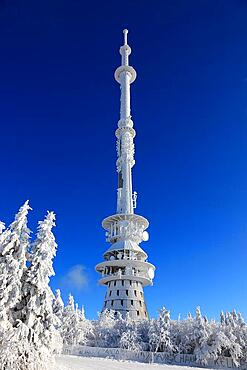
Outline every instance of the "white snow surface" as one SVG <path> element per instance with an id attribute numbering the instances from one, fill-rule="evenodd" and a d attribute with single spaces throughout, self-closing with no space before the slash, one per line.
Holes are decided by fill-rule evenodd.
<path id="1" fill-rule="evenodd" d="M 162 364 L 149 364 L 136 362 L 126 361 L 119 361 L 111 359 L 95 358 L 84 357 L 67 355 L 56 356 L 56 365 L 55 370 L 117 370 L 188 370 L 193 369 L 202 370 L 201 368 L 197 368 L 193 367 Z"/>

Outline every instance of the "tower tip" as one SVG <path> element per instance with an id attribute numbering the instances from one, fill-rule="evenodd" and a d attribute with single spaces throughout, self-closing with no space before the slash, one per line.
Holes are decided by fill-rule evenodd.
<path id="1" fill-rule="evenodd" d="M 124 45 L 127 45 L 127 39 L 128 29 L 124 29 L 123 31 L 124 37 Z"/>

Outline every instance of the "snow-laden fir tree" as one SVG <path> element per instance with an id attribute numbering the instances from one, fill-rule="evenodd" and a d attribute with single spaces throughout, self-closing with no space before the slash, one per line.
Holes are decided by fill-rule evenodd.
<path id="1" fill-rule="evenodd" d="M 21 298 L 22 279 L 24 270 L 26 266 L 26 258 L 29 242 L 30 231 L 27 227 L 27 215 L 29 210 L 31 209 L 27 200 L 17 213 L 14 221 L 9 228 L 3 231 L 3 224 L 1 227 L 2 231 L 0 241 L 0 320 L 5 327 L 6 325 L 6 320 L 14 325 L 16 321 L 15 308 Z"/>
<path id="2" fill-rule="evenodd" d="M 167 352 L 171 352 L 173 351 L 173 347 L 171 342 L 170 333 L 170 314 L 168 310 L 164 307 L 160 309 L 158 319 L 150 321 L 149 337 L 149 341 L 150 349 L 152 352 L 163 351 Z"/>
<path id="3" fill-rule="evenodd" d="M 55 314 L 56 321 L 55 326 L 58 328 L 60 328 L 62 324 L 63 315 L 64 311 L 64 303 L 61 296 L 61 292 L 58 288 L 55 292 L 55 296 L 54 296 L 52 305 L 54 316 Z"/>
<path id="4" fill-rule="evenodd" d="M 194 332 L 193 330 L 194 344 L 195 348 L 194 349 L 194 353 L 196 356 L 197 363 L 206 364 L 208 360 L 207 356 L 208 352 L 208 341 L 211 334 L 210 330 L 210 326 L 206 317 L 201 315 L 201 311 L 199 305 L 196 309 L 196 316 L 194 322 Z"/>
<path id="5" fill-rule="evenodd" d="M 137 322 L 133 320 L 127 320 L 126 323 L 124 330 L 121 334 L 119 345 L 119 347 L 125 349 L 137 352 L 142 350 L 143 349 L 142 345 L 140 331 L 139 333 L 138 326 L 139 328 L 138 322 Z"/>
<path id="6" fill-rule="evenodd" d="M 68 303 L 65 307 L 64 309 L 63 316 L 62 325 L 60 330 L 63 341 L 64 344 L 69 345 L 73 345 L 78 344 L 79 338 L 78 326 L 79 318 L 75 309 L 74 297 L 70 294 L 69 296 Z"/>
<path id="7" fill-rule="evenodd" d="M 90 341 L 94 337 L 93 330 L 93 326 L 90 321 L 85 319 L 84 311 L 79 310 L 78 305 L 75 305 L 73 296 L 70 294 L 67 306 L 64 308 L 61 322 L 60 331 L 63 341 L 64 345 L 86 345 L 90 337 Z"/>
<path id="8" fill-rule="evenodd" d="M 116 342 L 116 341 L 114 337 L 115 335 L 114 330 L 116 317 L 115 316 L 115 311 L 107 309 L 101 312 L 98 319 L 95 324 L 95 345 L 99 347 L 109 347 L 113 344 L 111 343 Z"/>
<path id="9" fill-rule="evenodd" d="M 240 342 L 239 344 L 237 333 L 239 329 L 239 327 L 236 321 L 235 322 L 234 314 L 227 312 L 225 315 L 225 322 L 221 327 L 221 329 L 229 341 L 229 346 L 225 348 L 223 354 L 228 357 L 228 356 L 231 357 L 235 365 L 238 366 L 239 364 L 240 359 L 242 356 L 242 350 Z"/>
<path id="10" fill-rule="evenodd" d="M 53 259 L 56 254 L 57 245 L 52 230 L 55 225 L 55 214 L 52 212 L 48 212 L 44 220 L 39 222 L 38 230 L 36 239 L 32 245 L 31 251 L 29 259 L 30 264 L 24 274 L 23 279 L 21 310 L 21 319 L 24 324 L 26 324 L 33 336 L 32 341 L 39 346 L 46 348 L 50 352 L 52 351 L 56 336 L 55 323 L 55 318 L 52 306 L 54 296 L 49 286 L 50 277 L 54 275 L 53 264 Z"/>
<path id="11" fill-rule="evenodd" d="M 52 366 L 52 356 L 53 350 L 59 346 L 60 340 L 58 335 L 54 327 L 54 319 L 52 307 L 53 294 L 50 289 L 49 284 L 50 277 L 54 274 L 52 263 L 53 258 L 56 252 L 56 244 L 54 236 L 51 230 L 54 224 L 55 216 L 53 212 L 49 212 L 44 220 L 39 222 L 37 237 L 32 246 L 29 256 L 29 264 L 27 268 L 25 263 L 22 266 L 22 272 L 20 298 L 14 308 L 13 325 L 11 330 L 5 332 L 3 343 L 0 354 L 0 363 L 3 369 L 20 370 L 40 370 L 47 369 L 47 363 Z M 21 241 L 26 245 L 24 237 Z M 24 253 L 22 257 L 24 260 Z"/>

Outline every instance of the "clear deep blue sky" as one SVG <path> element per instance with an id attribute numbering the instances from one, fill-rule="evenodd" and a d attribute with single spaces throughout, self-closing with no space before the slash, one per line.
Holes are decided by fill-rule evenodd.
<path id="1" fill-rule="evenodd" d="M 55 263 L 56 276 L 52 280 L 53 289 L 61 287 L 64 299 L 71 290 L 79 304 L 85 305 L 87 315 L 92 319 L 102 307 L 105 288 L 97 286 L 98 275 L 94 272 L 94 265 L 102 260 L 102 255 L 107 246 L 101 224 L 103 218 L 115 212 L 117 179 L 115 167 L 115 132 L 119 111 L 119 87 L 112 76 L 120 62 L 119 47 L 122 42 L 122 28 L 129 28 L 129 43 L 132 47 L 131 64 L 137 69 L 138 77 L 132 88 L 132 112 L 136 130 L 136 165 L 133 172 L 134 188 L 139 194 L 137 212 L 150 220 L 150 242 L 141 244 L 157 268 L 154 286 L 146 288 L 146 298 L 151 316 L 156 315 L 156 309 L 163 305 L 171 309 L 172 317 L 192 311 L 199 304 L 208 317 L 217 317 L 220 310 L 238 309 L 247 317 L 247 122 L 247 1 L 229 0 L 104 1 L 54 0 L 33 1 L 1 0 L 0 5 L 0 87 L 1 153 L 0 218 L 9 223 L 20 205 L 28 198 L 34 210 L 30 215 L 30 227 L 34 230 L 37 221 L 42 218 L 47 209 L 56 211 L 57 217 L 56 238 L 59 246 Z"/>

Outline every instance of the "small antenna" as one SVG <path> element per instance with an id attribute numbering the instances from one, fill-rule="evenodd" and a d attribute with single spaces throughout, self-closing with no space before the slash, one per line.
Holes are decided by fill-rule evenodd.
<path id="1" fill-rule="evenodd" d="M 128 30 L 126 29 L 123 30 L 124 36 L 124 45 L 127 45 L 127 38 Z"/>

